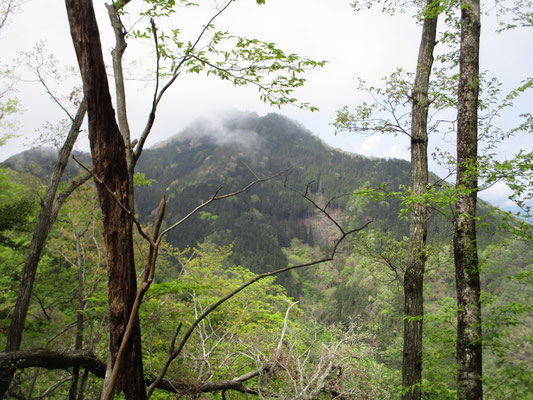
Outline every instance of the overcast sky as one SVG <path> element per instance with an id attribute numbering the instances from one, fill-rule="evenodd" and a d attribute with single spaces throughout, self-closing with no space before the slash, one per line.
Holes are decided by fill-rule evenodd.
<path id="1" fill-rule="evenodd" d="M 254 37 L 276 43 L 287 52 L 318 60 L 328 60 L 325 68 L 308 73 L 306 86 L 295 93 L 297 97 L 318 107 L 320 111 L 313 113 L 291 106 L 272 108 L 260 101 L 256 87 L 236 88 L 213 77 L 207 78 L 198 75 L 182 76 L 163 101 L 148 145 L 152 145 L 178 132 L 196 119 L 229 110 L 254 111 L 261 115 L 271 112 L 279 112 L 298 121 L 330 145 L 348 151 L 371 156 L 409 159 L 408 138 L 379 136 L 365 137 L 354 134 L 335 134 L 332 125 L 336 111 L 345 106 L 354 107 L 366 98 L 366 94 L 356 91 L 358 77 L 374 85 L 380 84 L 380 79 L 399 67 L 412 71 L 415 67 L 421 29 L 408 13 L 392 17 L 380 13 L 378 9 L 355 13 L 347 0 L 267 0 L 267 5 L 257 6 L 254 0 L 239 0 L 217 19 L 215 26 L 240 36 Z M 63 0 L 28 0 L 2 32 L 0 39 L 2 65 L 10 63 L 19 51 L 28 51 L 39 41 L 45 41 L 48 49 L 66 65 L 76 66 Z M 482 35 L 482 57 L 481 68 L 500 78 L 506 88 L 513 88 L 533 71 L 533 43 L 530 30 L 521 29 L 496 35 L 494 21 L 485 19 Z M 17 92 L 26 111 L 20 118 L 24 138 L 15 140 L 0 149 L 0 161 L 25 149 L 43 122 L 62 118 L 61 110 L 49 101 L 40 86 L 34 82 L 20 82 Z M 195 9 L 180 9 L 168 24 L 180 28 L 190 41 L 206 22 L 220 0 L 200 0 L 202 7 Z M 131 82 L 128 96 L 132 133 L 136 137 L 143 128 L 149 108 L 152 86 L 146 83 Z M 113 37 L 102 1 L 95 1 L 104 48 L 108 54 L 113 44 Z M 147 69 L 152 66 L 147 44 L 129 47 L 126 56 L 128 62 L 143 62 Z M 509 156 L 520 148 L 532 151 L 533 143 L 531 136 L 522 136 L 499 149 L 502 156 Z M 518 103 L 514 111 L 506 115 L 505 126 L 512 126 L 520 112 L 530 112 L 533 97 L 529 95 Z M 484 194 L 485 198 L 500 206 L 505 206 L 505 187 L 499 186 Z M 452 149 L 451 145 L 434 136 L 429 144 Z M 61 88 L 68 94 L 74 81 L 70 81 Z M 25 80 L 30 77 L 22 68 L 18 72 Z M 442 175 L 441 170 L 432 162 L 431 169 Z M 141 4 L 140 0 L 133 0 L 130 9 Z"/>

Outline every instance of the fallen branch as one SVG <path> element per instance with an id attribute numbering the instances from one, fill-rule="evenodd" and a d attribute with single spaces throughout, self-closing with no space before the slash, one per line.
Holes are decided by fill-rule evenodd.
<path id="1" fill-rule="evenodd" d="M 93 353 L 88 351 L 68 352 L 57 352 L 49 350 L 39 349 L 34 350 L 4 352 L 0 353 L 0 371 L 13 369 L 18 370 L 22 370 L 28 368 L 44 368 L 50 370 L 66 370 L 76 367 L 85 369 L 101 379 L 105 379 L 106 364 L 98 359 Z M 234 390 L 242 393 L 257 394 L 255 390 L 245 386 L 240 379 L 226 380 L 202 383 L 187 383 L 164 379 L 158 383 L 157 388 L 169 392 L 178 394 L 189 393 L 205 393 L 223 390 Z M 145 378 L 145 385 L 150 385 L 154 382 L 155 378 L 151 377 Z"/>

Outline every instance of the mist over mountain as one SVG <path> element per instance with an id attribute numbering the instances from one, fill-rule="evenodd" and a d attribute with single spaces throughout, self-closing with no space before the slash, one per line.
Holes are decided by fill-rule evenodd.
<path id="1" fill-rule="evenodd" d="M 285 266 L 287 262 L 282 249 L 289 246 L 293 239 L 324 246 L 330 245 L 336 233 L 334 225 L 323 218 L 317 210 L 299 194 L 308 190 L 310 196 L 322 206 L 330 201 L 329 209 L 344 226 L 361 226 L 369 215 L 374 219 L 373 229 L 384 231 L 400 239 L 408 234 L 407 220 L 399 218 L 400 201 L 396 199 L 374 202 L 353 199 L 353 194 L 365 188 L 379 188 L 384 182 L 389 190 L 398 190 L 402 185 L 409 186 L 410 164 L 405 160 L 371 158 L 341 151 L 328 146 L 297 122 L 276 114 L 260 116 L 254 113 L 233 113 L 222 117 L 200 120 L 164 143 L 144 151 L 138 165 L 138 170 L 154 181 L 151 186 L 138 187 L 136 194 L 137 213 L 146 221 L 152 220 L 162 194 L 167 196 L 166 225 L 179 220 L 203 200 L 207 200 L 219 189 L 221 194 L 240 189 L 255 179 L 255 175 L 265 177 L 284 171 L 281 176 L 258 185 L 236 197 L 214 203 L 168 235 L 168 241 L 181 248 L 207 240 L 220 245 L 234 244 L 233 262 L 245 266 L 255 272 L 262 272 Z M 436 213 L 431 213 L 429 227 L 429 241 L 451 242 L 451 223 Z M 491 242 L 493 229 L 479 230 L 481 244 Z M 487 203 L 480 201 L 480 212 L 485 213 L 489 208 Z M 496 224 L 497 217 L 488 217 L 489 224 Z"/>
<path id="2" fill-rule="evenodd" d="M 353 194 L 365 188 L 377 188 L 384 183 L 390 191 L 409 185 L 410 163 L 404 160 L 371 158 L 341 151 L 328 146 L 297 122 L 276 114 L 260 116 L 254 113 L 235 113 L 199 120 L 165 142 L 144 150 L 137 166 L 137 171 L 144 174 L 151 184 L 136 188 L 136 211 L 143 222 L 151 222 L 162 195 L 167 196 L 167 208 L 164 223 L 168 226 L 184 217 L 202 201 L 210 198 L 214 193 L 225 194 L 241 189 L 258 177 L 264 177 L 280 174 L 277 178 L 259 184 L 238 196 L 215 202 L 188 220 L 168 235 L 169 242 L 182 249 L 206 241 L 221 245 L 233 245 L 233 262 L 244 266 L 255 272 L 268 271 L 288 265 L 283 250 L 295 239 L 311 244 L 328 246 L 336 233 L 334 225 L 328 221 L 300 194 L 306 191 L 320 206 L 330 202 L 329 209 L 338 221 L 346 226 L 362 226 L 369 215 L 375 220 L 371 228 L 386 232 L 400 239 L 408 233 L 407 220 L 399 218 L 400 202 L 396 198 L 377 202 L 354 198 Z M 19 170 L 29 166 L 41 176 L 51 169 L 54 159 L 51 151 L 31 150 L 10 158 L 3 164 Z M 430 213 L 429 240 L 444 243 L 451 242 L 451 223 L 436 213 Z M 480 229 L 480 241 L 482 245 L 492 242 L 492 229 Z M 298 286 L 289 276 L 279 278 L 288 287 Z M 487 220 L 489 227 L 497 225 L 498 217 L 490 216 Z M 481 200 L 480 212 L 485 213 L 490 207 Z M 68 173 L 74 174 L 78 167 L 71 161 Z M 88 155 L 79 155 L 86 163 L 90 162 Z"/>

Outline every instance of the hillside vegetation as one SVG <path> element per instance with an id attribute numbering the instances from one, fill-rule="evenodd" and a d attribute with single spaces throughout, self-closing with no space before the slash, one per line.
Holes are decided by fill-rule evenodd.
<path id="1" fill-rule="evenodd" d="M 339 232 L 301 193 L 323 207 L 329 202 L 327 211 L 342 227 L 358 227 L 373 219 L 372 224 L 345 242 L 333 261 L 308 268 L 294 270 L 251 286 L 213 313 L 197 330 L 166 376 L 183 385 L 183 393 L 206 384 L 261 371 L 249 384 L 260 389 L 264 397 L 306 398 L 397 399 L 400 379 L 403 306 L 402 278 L 407 256 L 407 222 L 400 212 L 403 207 L 397 195 L 387 196 L 409 182 L 409 163 L 402 160 L 375 159 L 330 148 L 297 123 L 275 113 L 262 117 L 249 113 L 236 113 L 218 121 L 200 120 L 170 140 L 144 152 L 140 160 L 135 212 L 144 223 L 152 222 L 157 202 L 163 194 L 169 199 L 164 225 L 169 226 L 216 192 L 227 193 L 242 188 L 257 177 L 280 175 L 235 197 L 214 203 L 169 234 L 160 254 L 155 281 L 141 308 L 141 324 L 151 332 L 142 339 L 148 377 L 156 374 L 163 366 L 177 326 L 187 328 L 208 306 L 261 273 L 322 258 L 331 248 Z M 107 307 L 101 217 L 95 207 L 94 187 L 87 185 L 70 198 L 56 224 L 41 262 L 24 338 L 24 348 L 73 348 L 76 338 L 75 322 L 79 305 L 77 287 L 83 287 L 84 342 L 100 360 L 105 360 Z M 503 213 L 483 202 L 479 208 L 484 311 L 486 399 L 525 399 L 533 395 L 530 371 L 533 352 L 531 340 L 533 288 L 531 284 L 533 251 L 531 244 L 500 230 Z M 454 274 L 451 248 L 451 223 L 447 220 L 445 208 L 433 209 L 430 218 L 428 264 L 425 288 L 424 398 L 455 399 L 455 325 Z M 0 324 L 3 339 L 9 322 L 31 226 L 39 201 L 27 195 L 28 174 L 2 169 L 0 215 L 16 214 L 19 224 L 4 218 L 0 227 L 0 259 L 2 278 Z M 70 373 L 27 369 L 15 379 L 16 393 L 44 393 L 57 382 L 68 381 Z M 53 158 L 35 151 L 9 159 L 4 165 L 32 171 L 43 179 Z M 97 395 L 101 381 L 88 374 L 85 389 L 88 396 Z M 209 398 L 247 398 L 237 391 L 215 392 Z M 68 384 L 56 386 L 49 398 L 66 398 Z M 143 266 L 144 245 L 140 237 L 136 238 L 138 265 Z M 154 392 L 157 399 L 174 398 L 163 390 Z M 274 372 L 263 369 L 270 363 L 283 366 Z M 72 175 L 77 169 L 73 163 L 68 169 Z"/>
<path id="2" fill-rule="evenodd" d="M 401 202 L 398 198 L 390 197 L 377 202 L 354 198 L 354 194 L 386 186 L 386 191 L 397 191 L 409 183 L 409 163 L 405 160 L 372 158 L 345 152 L 329 147 L 301 125 L 278 114 L 270 114 L 260 117 L 252 113 L 235 113 L 215 122 L 208 119 L 199 121 L 165 143 L 144 152 L 138 168 L 152 184 L 137 189 L 136 202 L 138 214 L 145 220 L 153 214 L 162 194 L 167 196 L 168 203 L 165 221 L 169 223 L 180 219 L 202 200 L 206 200 L 220 188 L 225 193 L 244 187 L 257 175 L 262 177 L 274 175 L 281 172 L 281 176 L 255 187 L 237 197 L 211 205 L 209 209 L 186 222 L 182 229 L 171 232 L 168 241 L 181 249 L 207 240 L 223 245 L 234 243 L 233 261 L 256 272 L 264 272 L 286 265 L 287 260 L 281 249 L 289 247 L 294 238 L 308 244 L 326 245 L 332 226 L 319 217 L 317 210 L 299 194 L 306 191 L 323 206 L 330 201 L 329 206 L 340 220 L 348 224 L 364 223 L 367 216 L 373 217 L 373 229 L 386 233 L 400 241 L 407 233 L 407 220 L 399 217 Z M 451 224 L 436 211 L 430 217 L 430 240 L 436 243 L 450 243 Z M 498 217 L 486 216 L 487 229 L 481 230 L 479 239 L 483 246 L 496 241 Z M 481 201 L 480 215 L 498 211 Z"/>

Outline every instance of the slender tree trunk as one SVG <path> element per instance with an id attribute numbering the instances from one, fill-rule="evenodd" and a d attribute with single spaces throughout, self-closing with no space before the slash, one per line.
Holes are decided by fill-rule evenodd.
<path id="1" fill-rule="evenodd" d="M 410 214 L 409 254 L 404 279 L 404 336 L 402 374 L 402 399 L 417 400 L 421 399 L 422 365 L 422 356 L 423 306 L 423 281 L 426 257 L 425 251 L 427 231 L 427 206 L 423 196 L 427 190 L 428 180 L 428 169 L 427 148 L 428 142 L 427 125 L 429 101 L 428 96 L 429 81 L 433 62 L 433 53 L 436 42 L 439 0 L 427 0 L 421 43 L 419 50 L 415 81 L 412 97 L 411 159 L 411 188 L 417 199 L 413 204 Z"/>
<path id="2" fill-rule="evenodd" d="M 82 254 L 81 239 L 89 227 L 90 221 L 89 220 L 84 230 L 79 233 L 73 223 L 71 222 L 76 243 L 76 263 L 78 279 L 78 292 L 77 319 L 75 345 L 75 351 L 81 351 L 83 347 L 84 315 L 85 302 L 84 295 L 84 279 Z M 77 396 L 80 369 L 79 365 L 72 368 L 72 379 L 69 391 L 69 400 L 76 400 Z"/>
<path id="3" fill-rule="evenodd" d="M 70 188 L 66 190 L 56 197 L 58 188 L 69 158 L 81 128 L 86 111 L 86 103 L 84 99 L 79 107 L 63 146 L 59 152 L 57 161 L 51 176 L 42 201 L 42 205 L 33 233 L 29 248 L 25 258 L 19 290 L 7 337 L 6 351 L 13 351 L 20 350 L 26 318 L 40 257 L 50 231 L 56 219 L 62 205 L 74 189 L 87 179 L 72 183 Z M 15 371 L 1 370 L 0 375 L 0 398 L 4 398 Z"/>
<path id="4" fill-rule="evenodd" d="M 115 34 L 115 46 L 111 54 L 112 54 L 117 112 L 117 119 L 119 128 L 125 144 L 125 152 L 128 169 L 129 183 L 129 196 L 130 202 L 129 206 L 130 210 L 134 211 L 134 189 L 133 178 L 136 161 L 134 157 L 133 149 L 131 143 L 131 137 L 127 113 L 125 84 L 124 77 L 123 65 L 122 61 L 127 45 L 125 38 L 126 32 L 118 15 L 115 4 L 106 4 L 111 24 Z M 120 7 L 124 7 L 129 1 L 123 1 Z"/>
<path id="5" fill-rule="evenodd" d="M 108 286 L 110 321 L 110 353 L 114 363 L 137 291 L 133 249 L 132 223 L 128 214 L 121 206 L 128 207 L 130 203 L 128 187 L 129 183 L 124 141 L 117 125 L 111 99 L 94 10 L 91 0 L 66 0 L 66 4 L 74 47 L 77 55 L 87 103 L 91 152 L 97 180 L 96 185 L 103 217 L 104 233 L 108 264 Z M 137 317 L 135 322 L 129 351 L 120 370 L 116 387 L 118 391 L 123 390 L 128 399 L 146 399 L 146 393 L 144 385 L 139 321 Z"/>
<path id="6" fill-rule="evenodd" d="M 457 166 L 457 187 L 459 195 L 455 205 L 454 234 L 454 256 L 456 275 L 456 284 L 458 308 L 457 339 L 458 383 L 458 399 L 482 399 L 482 365 L 480 287 L 476 235 L 476 226 L 475 219 L 478 183 L 477 168 L 477 147 L 479 75 L 480 6 L 480 0 L 462 0 L 461 5 L 460 73 L 458 95 Z"/>

